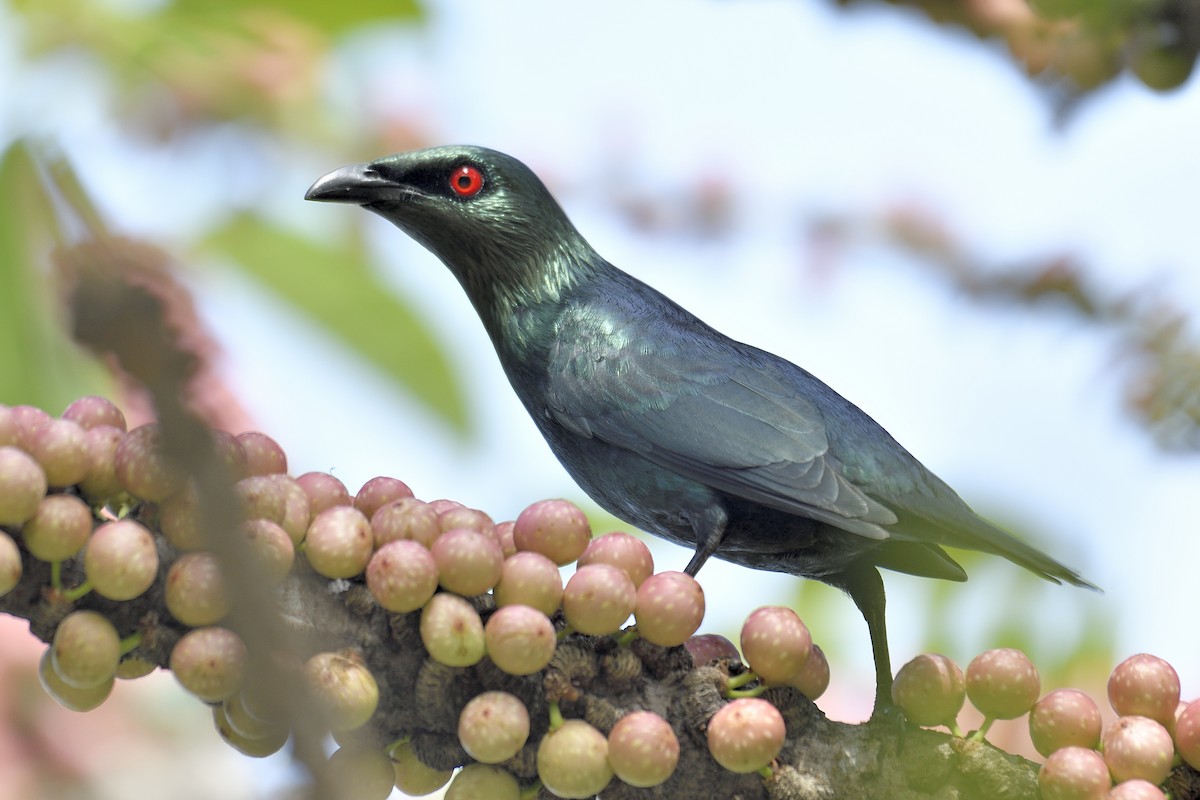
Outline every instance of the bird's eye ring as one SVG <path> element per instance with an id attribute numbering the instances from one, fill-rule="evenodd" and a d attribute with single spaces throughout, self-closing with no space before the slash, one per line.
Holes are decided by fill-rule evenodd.
<path id="1" fill-rule="evenodd" d="M 453 170 L 450 179 L 450 187 L 457 196 L 466 199 L 472 198 L 482 190 L 484 182 L 483 174 L 479 169 L 471 165 L 464 165 Z"/>

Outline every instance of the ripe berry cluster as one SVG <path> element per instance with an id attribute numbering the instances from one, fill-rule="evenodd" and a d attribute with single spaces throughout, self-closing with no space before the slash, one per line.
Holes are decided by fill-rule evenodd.
<path id="1" fill-rule="evenodd" d="M 892 698 L 912 723 L 929 726 L 946 725 L 958 736 L 957 717 L 966 697 L 986 717 L 982 727 L 971 736 L 981 739 L 995 719 L 1016 719 L 1028 713 L 1031 743 L 1046 760 L 1037 777 L 1043 800 L 1165 800 L 1162 787 L 1174 766 L 1182 762 L 1200 770 L 1200 700 L 1182 703 L 1179 677 L 1169 662 L 1149 654 L 1133 655 L 1114 668 L 1108 682 L 1108 700 L 1118 719 L 1102 732 L 1101 711 L 1093 698 L 1074 688 L 1056 689 L 1039 698 L 1041 687 L 1038 672 L 1025 654 L 1016 649 L 994 649 L 981 654 L 971 661 L 965 674 L 949 657 L 924 653 L 903 666 L 896 677 Z"/>

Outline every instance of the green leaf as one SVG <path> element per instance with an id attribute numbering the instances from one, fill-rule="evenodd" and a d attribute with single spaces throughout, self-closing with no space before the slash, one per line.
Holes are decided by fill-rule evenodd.
<path id="1" fill-rule="evenodd" d="M 51 232 L 55 227 L 51 200 L 38 174 L 28 144 L 18 139 L 0 158 L 0 196 L 6 198 L 4 213 L 0 214 L 0 403 L 36 405 L 55 414 L 76 397 L 107 385 L 99 368 L 69 339 L 51 283 L 47 278 Z"/>
<path id="2" fill-rule="evenodd" d="M 470 427 L 464 392 L 453 370 L 450 359 L 418 314 L 388 287 L 382 284 L 354 245 L 327 247 L 244 214 L 209 236 L 203 246 L 226 254 L 262 283 L 395 380 L 459 433 L 468 434 Z"/>
<path id="3" fill-rule="evenodd" d="M 415 22 L 424 18 L 424 10 L 419 0 L 354 0 L 350 2 L 331 2 L 327 0 L 290 0 L 286 2 L 267 2 L 249 3 L 244 0 L 176 0 L 172 8 L 176 10 L 222 17 L 234 12 L 242 13 L 253 8 L 273 9 L 314 27 L 328 35 L 335 36 L 361 26 L 386 22 Z"/>

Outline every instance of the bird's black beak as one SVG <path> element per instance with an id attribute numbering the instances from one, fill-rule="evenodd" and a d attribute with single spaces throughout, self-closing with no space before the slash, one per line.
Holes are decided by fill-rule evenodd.
<path id="1" fill-rule="evenodd" d="M 319 178 L 308 190 L 305 195 L 305 200 L 356 204 L 365 205 L 396 196 L 402 190 L 398 184 L 385 178 L 370 164 L 359 164 L 342 167 Z"/>

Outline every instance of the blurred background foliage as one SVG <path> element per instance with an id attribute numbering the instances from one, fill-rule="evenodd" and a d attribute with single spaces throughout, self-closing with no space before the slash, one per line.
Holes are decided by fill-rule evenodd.
<path id="1" fill-rule="evenodd" d="M 419 114 L 373 101 L 369 94 L 337 97 L 338 48 L 356 37 L 420 31 L 428 9 L 414 0 L 288 0 L 9 0 L 3 16 L 21 50 L 12 56 L 41 103 L 54 103 L 56 82 L 84 67 L 85 81 L 63 97 L 85 92 L 115 124 L 125 151 L 154 159 L 164 206 L 202 209 L 150 244 L 165 250 L 173 264 L 173 283 L 185 290 L 199 269 L 229 269 L 252 281 L 403 389 L 434 419 L 463 439 L 479 434 L 468 403 L 469 381 L 435 331 L 417 298 L 407 296 L 382 275 L 362 233 L 369 215 L 353 215 L 343 228 L 314 235 L 289 220 L 254 153 L 285 152 L 316 176 L 354 154 L 380 154 L 438 143 L 437 125 Z M 1092 281 L 1086 264 L 1062 252 L 1019 264 L 997 264 L 977 254 L 937 220 L 903 211 L 885 214 L 864 209 L 808 219 L 808 238 L 823 245 L 873 241 L 906 253 L 972 302 L 1006 303 L 1029 314 L 1069 314 L 1096 326 L 1124 359 L 1124 405 L 1152 439 L 1168 451 L 1200 450 L 1200 351 L 1189 328 L 1188 313 L 1152 291 L 1114 291 Z M 0 402 L 35 404 L 57 413 L 74 397 L 91 392 L 128 396 L 134 389 L 73 346 L 60 304 L 63 277 L 51 268 L 51 249 L 75 243 L 95 225 L 120 216 L 81 185 L 66 190 L 47 173 L 61 145 L 28 96 L 21 105 L 0 102 Z M 1154 91 L 1169 91 L 1189 81 L 1200 44 L 1200 4 L 1180 0 L 896 0 L 953 37 L 967 29 L 984 48 L 1002 48 L 1065 122 L 1126 70 Z M 1046 685 L 1102 679 L 1113 662 L 1113 631 L 1106 619 L 1088 618 L 1074 641 L 1033 641 L 1018 609 L 1037 578 L 977 554 L 954 554 L 1000 598 L 972 629 L 973 640 L 1034 651 Z M 736 201 L 728 186 L 704 180 L 656 197 L 618 179 L 608 187 L 612 203 L 631 225 L 647 235 L 711 242 L 729 234 Z M 961 587 L 942 583 L 928 588 L 928 608 L 906 610 L 921 619 L 926 649 L 963 651 L 951 624 Z M 815 582 L 796 582 L 796 602 L 815 631 L 836 627 L 845 601 Z M 217 191 L 177 180 L 170 165 L 180 158 L 211 158 L 221 171 L 220 203 L 192 207 L 187 195 Z M 215 406 L 210 421 L 221 427 L 246 427 L 251 421 L 230 412 L 237 404 Z M 849 14 L 875 4 L 873 0 L 838 0 Z M 622 527 L 597 511 L 597 531 Z M 87 156 L 64 148 L 67 162 Z"/>

